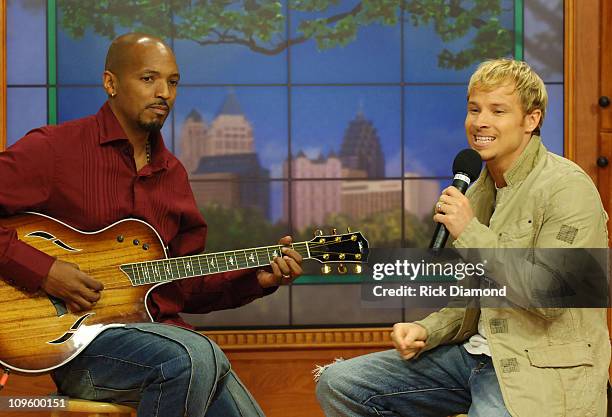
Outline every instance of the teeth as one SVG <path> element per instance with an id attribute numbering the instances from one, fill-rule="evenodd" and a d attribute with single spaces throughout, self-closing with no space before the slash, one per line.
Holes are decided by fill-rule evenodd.
<path id="1" fill-rule="evenodd" d="M 491 142 L 495 140 L 495 138 L 490 136 L 474 136 L 475 141 L 478 142 Z"/>

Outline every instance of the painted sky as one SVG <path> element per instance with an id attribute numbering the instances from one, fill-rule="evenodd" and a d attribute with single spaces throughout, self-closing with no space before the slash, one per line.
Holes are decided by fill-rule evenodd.
<path id="1" fill-rule="evenodd" d="M 462 70 L 441 69 L 437 65 L 437 54 L 445 47 L 456 51 L 468 44 L 471 35 L 444 45 L 430 26 L 414 28 L 410 23 L 404 26 L 404 71 L 402 75 L 402 43 L 400 26 L 374 24 L 360 30 L 355 41 L 346 46 L 322 51 L 311 41 L 274 56 L 263 56 L 240 46 L 201 46 L 191 41 L 176 41 L 174 45 L 182 76 L 182 83 L 173 116 L 174 127 L 168 122 L 164 129 L 168 146 L 178 152 L 178 134 L 187 114 L 196 108 L 209 123 L 217 112 L 232 85 L 246 116 L 253 125 L 257 150 L 263 163 L 276 179 L 282 176 L 282 164 L 289 152 L 303 150 L 312 155 L 338 150 L 346 127 L 360 109 L 378 130 L 387 164 L 387 177 L 398 177 L 407 171 L 429 176 L 448 176 L 454 154 L 465 146 L 463 123 L 465 113 L 465 86 L 473 67 Z M 13 142 L 30 128 L 44 123 L 46 118 L 45 69 L 41 57 L 45 56 L 45 2 L 41 0 L 40 7 L 23 8 L 20 1 L 9 2 L 8 17 L 8 85 L 31 85 L 30 88 L 9 88 L 9 143 Z M 88 30 L 83 38 L 73 40 L 60 26 L 58 30 L 58 108 L 60 121 L 73 119 L 96 111 L 106 98 L 99 84 L 108 41 Z M 558 58 L 551 59 L 547 68 L 545 62 L 535 62 L 549 77 L 550 106 L 543 131 L 545 141 L 554 152 L 561 153 L 563 129 L 562 89 L 558 71 Z M 525 29 L 527 36 L 538 36 L 542 31 L 535 14 L 539 5 L 550 9 L 558 0 L 527 0 Z M 502 20 L 506 26 L 512 27 L 512 0 L 503 0 L 504 11 Z M 313 17 L 304 13 L 292 15 L 290 33 L 294 34 L 300 19 Z M 341 2 L 340 8 L 351 6 L 351 1 Z"/>

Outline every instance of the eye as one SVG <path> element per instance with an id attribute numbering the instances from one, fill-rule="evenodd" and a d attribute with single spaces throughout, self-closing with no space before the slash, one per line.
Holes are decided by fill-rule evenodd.
<path id="1" fill-rule="evenodd" d="M 141 80 L 148 83 L 148 82 L 152 82 L 153 81 L 153 77 L 151 76 L 144 76 L 140 78 L 142 79 Z"/>
<path id="2" fill-rule="evenodd" d="M 470 108 L 469 107 L 468 112 L 472 114 L 476 114 L 480 111 L 476 108 Z"/>
<path id="3" fill-rule="evenodd" d="M 178 86 L 179 82 L 178 80 L 171 80 L 170 79 L 169 84 L 174 87 Z"/>
<path id="4" fill-rule="evenodd" d="M 503 114 L 506 112 L 502 110 L 495 110 L 494 113 L 498 115 Z"/>

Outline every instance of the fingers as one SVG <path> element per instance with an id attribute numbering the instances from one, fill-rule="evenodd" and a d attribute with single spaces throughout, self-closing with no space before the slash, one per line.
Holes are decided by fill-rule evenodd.
<path id="1" fill-rule="evenodd" d="M 275 261 L 272 262 L 271 265 L 273 275 L 278 279 L 279 285 L 280 283 L 280 278 L 281 278 L 283 274 L 279 266 L 276 262 L 276 258 L 275 257 Z"/>
<path id="2" fill-rule="evenodd" d="M 47 277 L 43 280 L 42 287 L 47 293 L 63 300 L 71 311 L 78 311 L 91 309 L 101 298 L 101 292 L 104 287 L 102 283 L 79 270 L 77 265 L 57 260 L 56 260 L 52 266 Z"/>
<path id="3" fill-rule="evenodd" d="M 302 256 L 296 251 L 293 249 L 289 247 L 283 247 L 282 249 L 281 247 L 281 252 L 285 255 L 284 258 L 288 257 L 296 261 L 296 262 L 301 264 L 303 260 Z"/>
<path id="4" fill-rule="evenodd" d="M 394 325 L 391 337 L 392 342 L 395 348 L 403 358 L 407 360 L 413 358 L 419 351 L 425 347 L 426 343 L 422 340 L 416 340 L 420 337 L 418 331 L 409 323 L 398 323 Z"/>
<path id="5" fill-rule="evenodd" d="M 296 260 L 290 257 L 286 256 L 276 257 L 271 264 L 272 269 L 274 274 L 278 279 L 278 283 L 284 283 L 293 279 L 302 274 L 302 269 Z"/>
<path id="6" fill-rule="evenodd" d="M 463 195 L 457 188 L 453 186 L 449 186 L 442 191 L 442 195 L 447 195 L 452 197 L 455 196 L 459 196 Z"/>
<path id="7" fill-rule="evenodd" d="M 104 285 L 99 281 L 92 278 L 88 275 L 84 273 L 82 275 L 83 283 L 90 289 L 97 292 L 101 291 L 104 289 Z"/>
<path id="8" fill-rule="evenodd" d="M 92 309 L 93 304 L 82 297 L 77 295 L 72 295 L 71 300 L 66 302 L 68 308 L 70 312 L 75 312 Z"/>

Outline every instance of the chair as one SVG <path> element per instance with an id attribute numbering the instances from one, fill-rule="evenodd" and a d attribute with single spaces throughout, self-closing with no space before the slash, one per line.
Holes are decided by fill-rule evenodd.
<path id="1" fill-rule="evenodd" d="M 55 410 L 51 413 L 51 417 L 63 417 L 73 413 L 87 413 L 88 417 L 136 417 L 136 410 L 130 407 L 116 404 L 78 399 L 69 399 L 67 408 Z"/>

